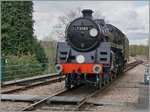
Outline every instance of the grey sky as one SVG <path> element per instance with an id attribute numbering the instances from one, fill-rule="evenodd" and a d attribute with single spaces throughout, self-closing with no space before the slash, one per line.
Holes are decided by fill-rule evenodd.
<path id="1" fill-rule="evenodd" d="M 117 27 L 127 35 L 131 44 L 147 44 L 148 42 L 147 43 L 149 36 L 149 5 L 148 1 L 34 1 L 34 11 L 33 18 L 35 21 L 34 27 L 35 31 L 35 34 L 39 40 L 43 39 L 43 37 L 47 36 L 51 33 L 53 26 L 57 23 L 57 19 L 61 14 L 62 16 L 63 12 L 69 9 L 74 9 L 78 7 L 81 7 L 82 9 L 86 8 L 94 10 L 98 10 L 105 16 L 108 21 L 109 19 L 109 23 L 112 24 Z"/>

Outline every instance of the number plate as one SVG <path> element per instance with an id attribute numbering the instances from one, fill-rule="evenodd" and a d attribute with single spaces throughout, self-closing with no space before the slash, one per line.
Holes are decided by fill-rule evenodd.
<path id="1" fill-rule="evenodd" d="M 88 27 L 84 27 L 78 26 L 80 27 L 76 27 L 76 30 L 81 31 L 86 31 L 90 29 Z"/>

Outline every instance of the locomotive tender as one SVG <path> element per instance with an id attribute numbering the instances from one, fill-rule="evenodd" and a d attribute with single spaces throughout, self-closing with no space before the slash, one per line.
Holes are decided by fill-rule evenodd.
<path id="1" fill-rule="evenodd" d="M 84 17 L 80 17 L 72 21 L 66 28 L 66 41 L 68 42 L 58 42 L 57 46 L 56 59 L 56 63 L 55 68 L 56 72 L 60 73 L 60 75 L 65 75 L 65 85 L 68 90 L 71 86 L 75 86 L 82 83 L 89 83 L 95 85 L 98 89 L 103 85 L 104 85 L 114 78 L 117 74 L 122 72 L 125 68 L 128 60 L 128 54 L 129 42 L 127 38 L 119 29 L 114 26 L 110 24 L 106 24 L 103 19 L 93 19 L 92 16 L 93 11 L 89 9 L 82 10 L 83 16 Z"/>

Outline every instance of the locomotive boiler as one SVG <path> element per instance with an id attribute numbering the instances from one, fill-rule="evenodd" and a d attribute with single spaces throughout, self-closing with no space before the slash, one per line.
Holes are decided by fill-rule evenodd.
<path id="1" fill-rule="evenodd" d="M 82 83 L 89 83 L 95 85 L 98 89 L 103 85 L 104 85 L 117 76 L 117 74 L 122 72 L 126 66 L 128 58 L 128 52 L 129 42 L 125 34 L 124 34 L 116 27 L 110 24 L 106 24 L 104 20 L 102 19 L 93 19 L 92 15 L 93 11 L 89 9 L 82 10 L 83 16 L 75 19 L 71 22 L 69 24 L 66 28 L 65 35 L 66 33 L 66 42 L 58 42 L 57 46 L 56 59 L 56 63 L 55 68 L 56 72 L 60 74 L 61 75 L 65 75 L 65 85 L 68 90 L 71 86 L 75 86 Z"/>

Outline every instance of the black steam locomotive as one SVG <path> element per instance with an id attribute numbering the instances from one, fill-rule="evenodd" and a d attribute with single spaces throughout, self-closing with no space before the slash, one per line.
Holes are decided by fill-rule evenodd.
<path id="1" fill-rule="evenodd" d="M 114 78 L 117 74 L 122 72 L 126 66 L 128 58 L 128 54 L 129 42 L 127 38 L 119 29 L 114 26 L 110 24 L 106 24 L 103 19 L 92 19 L 92 15 L 93 11 L 88 9 L 82 11 L 83 15 L 83 17 L 78 18 L 72 21 L 66 28 L 66 38 L 67 42 L 58 42 L 57 46 L 56 59 L 56 63 L 55 68 L 56 72 L 60 73 L 60 75 L 65 75 L 66 79 L 65 82 L 65 86 L 68 88 L 83 83 L 89 83 L 95 85 L 98 89 L 103 85 L 104 85 Z"/>

